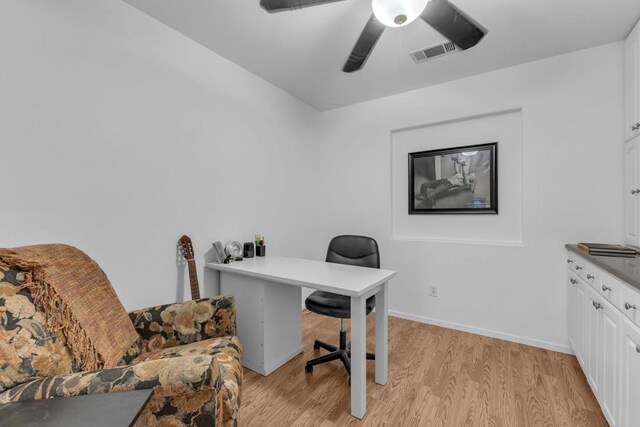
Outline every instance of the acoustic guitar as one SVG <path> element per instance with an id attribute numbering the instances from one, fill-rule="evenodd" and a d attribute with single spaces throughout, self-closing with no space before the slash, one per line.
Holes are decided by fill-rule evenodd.
<path id="1" fill-rule="evenodd" d="M 194 300 L 200 299 L 200 294 L 195 261 L 193 248 L 191 239 L 187 236 L 183 235 L 179 241 L 181 245 L 184 257 L 187 261 L 188 265 L 191 294 L 191 298 Z"/>

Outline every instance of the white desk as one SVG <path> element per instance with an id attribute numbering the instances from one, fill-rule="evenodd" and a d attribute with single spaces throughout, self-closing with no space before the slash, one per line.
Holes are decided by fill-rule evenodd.
<path id="1" fill-rule="evenodd" d="M 351 415 L 361 419 L 366 412 L 366 299 L 375 294 L 376 305 L 375 382 L 382 385 L 387 383 L 388 369 L 388 330 L 387 309 L 388 299 L 387 282 L 396 275 L 395 271 L 359 267 L 294 258 L 268 256 L 252 258 L 228 264 L 208 263 L 206 267 L 220 271 L 221 294 L 234 294 L 236 298 L 238 336 L 244 348 L 243 365 L 266 376 L 302 351 L 301 332 L 301 287 L 309 287 L 351 297 Z"/>

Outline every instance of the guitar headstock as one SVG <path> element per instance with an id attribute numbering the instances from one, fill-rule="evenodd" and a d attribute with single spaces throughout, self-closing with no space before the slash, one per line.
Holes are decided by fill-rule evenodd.
<path id="1" fill-rule="evenodd" d="M 193 260 L 194 258 L 194 253 L 191 239 L 188 236 L 184 235 L 179 239 L 179 241 L 181 245 L 184 257 L 188 260 Z"/>

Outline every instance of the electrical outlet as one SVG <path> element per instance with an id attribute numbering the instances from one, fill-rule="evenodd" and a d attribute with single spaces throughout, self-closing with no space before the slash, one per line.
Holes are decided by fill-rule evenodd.
<path id="1" fill-rule="evenodd" d="M 438 287 L 436 286 L 431 286 L 430 289 L 430 296 L 433 297 L 438 297 Z"/>

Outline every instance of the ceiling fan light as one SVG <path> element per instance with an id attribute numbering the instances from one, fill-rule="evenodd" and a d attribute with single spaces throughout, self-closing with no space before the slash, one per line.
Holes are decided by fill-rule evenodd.
<path id="1" fill-rule="evenodd" d="M 391 27 L 399 27 L 407 25 L 419 17 L 426 6 L 428 0 L 372 0 L 372 5 L 373 13 L 380 22 L 386 26 Z"/>

